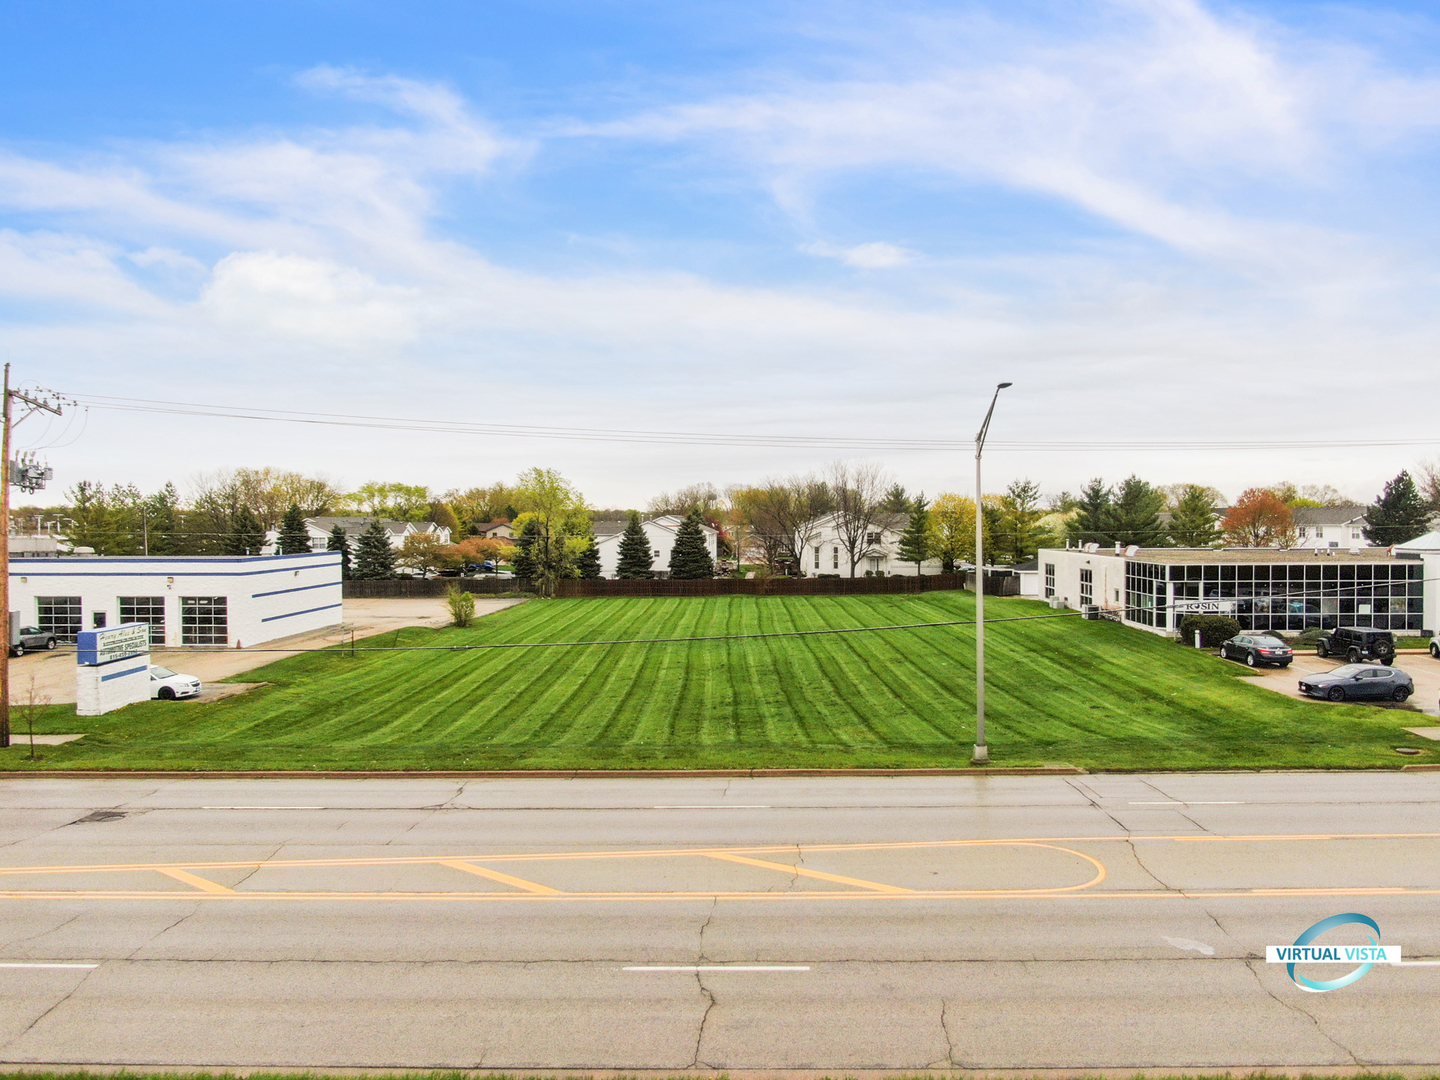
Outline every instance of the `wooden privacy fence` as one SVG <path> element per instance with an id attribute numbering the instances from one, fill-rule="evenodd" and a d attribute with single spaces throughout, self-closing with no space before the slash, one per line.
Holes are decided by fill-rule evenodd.
<path id="1" fill-rule="evenodd" d="M 661 580 L 563 579 L 555 583 L 556 598 L 727 596 L 806 596 L 911 594 L 973 587 L 973 574 L 943 574 L 939 575 L 841 578 L 806 578 Z M 532 590 L 530 582 L 523 579 L 440 578 L 427 580 L 347 581 L 342 588 L 344 598 L 380 598 L 441 597 L 452 587 L 479 594 Z M 986 577 L 986 595 L 1010 596 L 1019 595 L 1019 578 L 1012 575 Z"/>

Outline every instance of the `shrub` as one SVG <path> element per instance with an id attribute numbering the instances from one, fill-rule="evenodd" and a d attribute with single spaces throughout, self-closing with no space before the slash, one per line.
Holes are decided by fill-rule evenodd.
<path id="1" fill-rule="evenodd" d="M 474 593 L 451 586 L 446 593 L 446 602 L 454 625 L 461 628 L 468 627 L 475 617 L 476 605 Z"/>
<path id="2" fill-rule="evenodd" d="M 1197 629 L 1200 633 L 1202 648 L 1216 648 L 1226 640 L 1240 633 L 1241 627 L 1237 620 L 1226 616 L 1211 614 L 1194 614 L 1183 617 L 1179 626 L 1179 638 L 1184 645 L 1192 645 Z"/>
<path id="3" fill-rule="evenodd" d="M 1316 627 L 1305 629 L 1296 639 L 1292 644 L 1304 646 L 1312 646 L 1317 645 L 1324 633 L 1323 629 Z"/>

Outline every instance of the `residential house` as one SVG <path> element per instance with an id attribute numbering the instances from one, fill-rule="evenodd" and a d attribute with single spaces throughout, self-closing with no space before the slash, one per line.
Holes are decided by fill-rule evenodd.
<path id="1" fill-rule="evenodd" d="M 942 568 L 940 559 L 927 559 L 917 568 L 915 563 L 902 561 L 899 556 L 900 541 L 909 520 L 908 514 L 887 514 L 868 529 L 854 569 L 855 576 L 915 576 L 919 573 L 939 574 Z M 811 522 L 800 569 L 804 577 L 851 576 L 850 556 L 842 537 L 838 515 L 830 514 Z"/>
<path id="2" fill-rule="evenodd" d="M 643 521 L 642 526 L 650 543 L 652 554 L 652 568 L 657 578 L 667 577 L 669 560 L 680 526 L 684 520 L 683 515 L 667 514 Z M 620 539 L 628 525 L 628 516 L 621 518 L 597 518 L 593 523 L 596 546 L 600 559 L 602 577 L 615 578 L 618 572 Z M 718 555 L 718 531 L 705 523 L 702 528 L 708 551 L 713 561 Z"/>
<path id="3" fill-rule="evenodd" d="M 509 540 L 513 539 L 513 532 L 510 522 L 502 520 L 470 524 L 468 535 L 484 538 L 492 538 Z"/>
<path id="4" fill-rule="evenodd" d="M 1297 508 L 1291 512 L 1295 530 L 1295 547 L 1308 550 L 1364 548 L 1375 546 L 1365 539 L 1363 530 L 1366 524 L 1367 506 L 1351 505 Z"/>

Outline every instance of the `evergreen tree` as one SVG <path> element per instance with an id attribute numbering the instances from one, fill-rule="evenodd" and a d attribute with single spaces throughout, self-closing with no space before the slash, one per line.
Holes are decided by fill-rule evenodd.
<path id="1" fill-rule="evenodd" d="M 619 559 L 617 571 L 617 577 L 621 579 L 653 579 L 653 557 L 649 539 L 644 530 L 638 513 L 632 511 L 629 516 L 629 522 L 619 544 Z"/>
<path id="2" fill-rule="evenodd" d="M 1183 547 L 1207 547 L 1219 540 L 1221 534 L 1217 524 L 1217 506 L 1215 498 L 1209 490 L 1199 485 L 1189 484 L 1184 487 L 1173 512 L 1170 528 L 1170 536 L 1175 543 Z"/>
<path id="3" fill-rule="evenodd" d="M 1168 546 L 1168 540 L 1161 526 L 1159 516 L 1165 505 L 1165 495 L 1137 476 L 1133 475 L 1122 482 L 1115 492 L 1111 510 L 1112 540 L 1125 545 L 1152 546 Z"/>
<path id="4" fill-rule="evenodd" d="M 167 482 L 160 490 L 145 500 L 142 508 L 144 515 L 142 522 L 142 543 L 149 555 L 176 555 L 185 554 L 180 533 L 179 495 L 172 483 Z"/>
<path id="5" fill-rule="evenodd" d="M 277 554 L 283 555 L 308 553 L 312 550 L 309 535 L 300 509 L 297 504 L 292 504 L 284 515 L 278 535 Z"/>
<path id="6" fill-rule="evenodd" d="M 999 501 L 997 520 L 994 529 L 996 562 L 1018 564 L 1035 557 L 1045 538 L 1039 523 L 1046 515 L 1040 504 L 1041 495 L 1039 485 L 1033 481 L 1026 479 L 1013 481 Z"/>
<path id="7" fill-rule="evenodd" d="M 1382 494 L 1367 512 L 1367 524 L 1364 530 L 1365 537 L 1373 544 L 1384 546 L 1402 543 L 1422 535 L 1428 530 L 1430 511 L 1408 471 L 1403 471 L 1386 484 Z"/>
<path id="8" fill-rule="evenodd" d="M 879 509 L 884 513 L 895 514 L 910 513 L 914 507 L 914 502 L 908 495 L 904 486 L 896 481 L 886 492 L 879 505 Z"/>
<path id="9" fill-rule="evenodd" d="M 353 570 L 353 577 L 360 580 L 386 580 L 395 577 L 395 553 L 390 541 L 389 531 L 376 518 L 359 537 Z"/>
<path id="10" fill-rule="evenodd" d="M 901 560 L 916 563 L 918 576 L 921 572 L 921 565 L 930 555 L 932 540 L 930 527 L 928 503 L 922 494 L 915 499 L 908 523 L 899 541 L 898 555 Z"/>
<path id="11" fill-rule="evenodd" d="M 576 560 L 576 569 L 580 578 L 592 580 L 602 578 L 601 562 L 596 541 L 592 531 L 588 538 L 588 545 L 578 556 Z"/>
<path id="12" fill-rule="evenodd" d="M 715 576 L 714 562 L 710 555 L 703 530 L 704 520 L 698 507 L 691 510 L 678 530 L 669 561 L 670 578 L 688 580 L 710 579 Z"/>
<path id="13" fill-rule="evenodd" d="M 227 538 L 226 554 L 234 556 L 260 555 L 265 541 L 264 531 L 256 515 L 248 507 L 241 507 L 232 518 L 231 530 Z"/>
<path id="14" fill-rule="evenodd" d="M 1113 542 L 1112 511 L 1113 497 L 1111 491 L 1100 478 L 1094 478 L 1082 489 L 1074 515 L 1067 525 L 1067 537 L 1076 544 L 1096 543 L 1104 545 Z"/>
<path id="15" fill-rule="evenodd" d="M 352 560 L 351 551 L 347 536 L 343 527 L 337 523 L 330 532 L 327 542 L 326 550 L 341 553 L 342 580 L 349 580 L 352 575 Z"/>
<path id="16" fill-rule="evenodd" d="M 515 552 L 512 561 L 512 572 L 517 579 L 523 579 L 534 582 L 539 575 L 540 568 L 536 555 L 536 545 L 544 535 L 539 518 L 532 517 L 524 523 L 520 535 L 514 538 Z"/>

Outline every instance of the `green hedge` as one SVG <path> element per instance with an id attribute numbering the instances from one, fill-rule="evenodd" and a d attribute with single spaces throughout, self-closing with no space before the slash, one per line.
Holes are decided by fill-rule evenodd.
<path id="1" fill-rule="evenodd" d="M 1179 640 L 1186 645 L 1193 645 L 1196 630 L 1200 632 L 1202 648 L 1217 648 L 1226 640 L 1242 632 L 1240 625 L 1234 618 L 1215 614 L 1192 614 L 1183 617 L 1178 628 Z"/>

